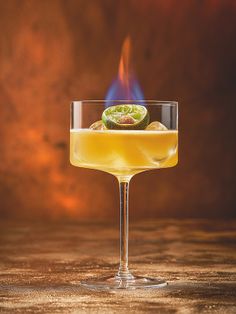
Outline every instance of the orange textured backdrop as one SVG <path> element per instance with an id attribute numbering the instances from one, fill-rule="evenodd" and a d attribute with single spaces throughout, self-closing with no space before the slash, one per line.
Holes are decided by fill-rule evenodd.
<path id="1" fill-rule="evenodd" d="M 230 217 L 235 215 L 236 201 L 234 189 L 236 185 L 235 166 L 236 102 L 235 98 L 236 72 L 236 1 L 209 0 L 203 1 L 193 0 L 175 1 L 170 0 L 108 1 L 59 0 L 25 1 L 0 1 L 0 157 L 0 177 L 1 217 L 44 219 L 71 217 L 81 219 L 91 218 L 95 220 L 118 216 L 118 186 L 112 176 L 101 172 L 75 168 L 69 165 L 69 104 L 72 99 L 103 99 L 110 83 L 116 76 L 122 42 L 129 33 L 133 44 L 133 60 L 136 73 L 147 99 L 178 100 L 180 104 L 180 142 L 179 165 L 172 169 L 148 172 L 138 175 L 131 183 L 131 218 L 154 217 Z"/>

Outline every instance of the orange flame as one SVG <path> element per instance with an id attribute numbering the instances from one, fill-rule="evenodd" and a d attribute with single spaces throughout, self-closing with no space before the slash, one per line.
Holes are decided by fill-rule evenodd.
<path id="1" fill-rule="evenodd" d="M 130 38 L 131 37 L 127 36 L 122 46 L 121 56 L 120 60 L 118 73 L 118 77 L 122 84 L 129 93 L 130 90 L 130 61 L 131 47 L 131 43 Z"/>
<path id="2" fill-rule="evenodd" d="M 109 106 L 116 104 L 112 101 L 117 99 L 124 100 L 140 100 L 144 99 L 144 96 L 137 80 L 136 79 L 132 69 L 131 56 L 131 41 L 129 35 L 124 41 L 122 46 L 118 72 L 117 79 L 115 79 L 108 90 L 106 97 L 106 101 L 107 101 L 106 105 Z"/>

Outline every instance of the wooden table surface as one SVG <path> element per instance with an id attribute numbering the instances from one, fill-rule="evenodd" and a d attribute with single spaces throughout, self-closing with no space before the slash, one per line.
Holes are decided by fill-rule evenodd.
<path id="1" fill-rule="evenodd" d="M 118 226 L 114 226 L 110 223 L 79 223 L 73 222 L 55 223 L 25 223 L 1 222 L 0 297 L 0 313 L 179 313 L 236 313 L 236 221 L 194 220 L 160 220 L 135 223 L 130 226 L 130 268 L 136 274 L 143 274 L 155 277 L 161 277 L 167 280 L 170 285 L 160 289 L 141 291 L 96 292 L 87 290 L 79 285 L 80 280 L 92 276 L 111 274 L 116 272 L 118 265 L 119 237 Z"/>

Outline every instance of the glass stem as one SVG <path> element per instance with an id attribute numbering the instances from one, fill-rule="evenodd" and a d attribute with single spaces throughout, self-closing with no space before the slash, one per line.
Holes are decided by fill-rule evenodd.
<path id="1" fill-rule="evenodd" d="M 119 182 L 120 200 L 120 264 L 117 276 L 118 279 L 126 280 L 128 279 L 132 279 L 133 277 L 128 268 L 128 240 L 129 218 L 129 182 L 131 178 L 132 177 L 124 177 L 126 178 L 121 177 L 123 178 L 118 178 Z"/>

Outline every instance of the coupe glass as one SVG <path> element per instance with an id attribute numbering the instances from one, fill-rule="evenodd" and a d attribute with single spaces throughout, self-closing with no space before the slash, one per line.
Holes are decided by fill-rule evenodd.
<path id="1" fill-rule="evenodd" d="M 70 163 L 75 166 L 105 171 L 113 175 L 118 179 L 120 191 L 120 265 L 117 274 L 111 277 L 95 278 L 90 279 L 80 283 L 84 286 L 91 289 L 100 290 L 133 289 L 156 288 L 163 287 L 168 284 L 163 280 L 158 278 L 149 278 L 133 275 L 128 268 L 128 224 L 129 192 L 129 182 L 134 175 L 147 170 L 171 167 L 176 166 L 178 158 L 177 154 L 178 144 L 178 103 L 173 101 L 156 101 L 150 100 L 140 101 L 114 100 L 110 101 L 100 100 L 87 100 L 83 101 L 73 101 L 71 105 L 70 155 Z M 154 122 L 150 130 L 98 130 L 89 128 L 93 123 L 101 119 L 102 113 L 108 106 L 117 104 L 133 104 L 145 106 L 149 113 L 150 117 L 150 122 Z"/>

